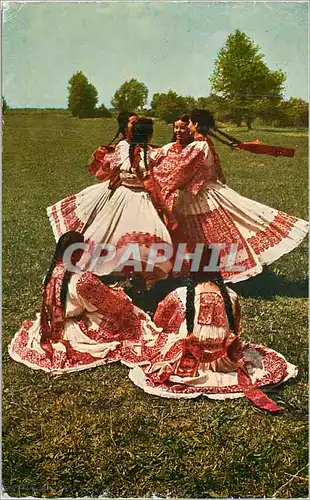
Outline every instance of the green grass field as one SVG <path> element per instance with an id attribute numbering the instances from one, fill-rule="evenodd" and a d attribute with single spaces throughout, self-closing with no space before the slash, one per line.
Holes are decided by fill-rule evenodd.
<path id="1" fill-rule="evenodd" d="M 77 192 L 93 182 L 86 168 L 91 152 L 114 135 L 116 126 L 113 119 L 73 119 L 65 112 L 29 112 L 7 111 L 4 120 L 3 172 L 3 482 L 5 490 L 10 496 L 67 497 L 101 495 L 126 497 L 159 495 L 185 497 L 270 497 L 282 486 L 276 498 L 308 497 L 307 463 L 308 457 L 307 412 L 308 408 L 307 289 L 307 242 L 272 266 L 262 275 L 233 287 L 240 293 L 243 313 L 243 338 L 277 349 L 299 368 L 298 378 L 270 394 L 273 399 L 287 408 L 280 416 L 273 416 L 255 408 L 245 398 L 216 402 L 203 398 L 186 401 L 161 399 L 145 394 L 129 381 L 127 368 L 118 364 L 56 377 L 31 370 L 11 360 L 7 353 L 7 344 L 24 320 L 34 317 L 40 306 L 40 287 L 54 249 L 54 241 L 45 210 L 47 206 L 71 193 Z M 252 155 L 244 152 L 232 152 L 220 144 L 218 149 L 229 185 L 244 195 L 307 220 L 308 168 L 307 133 L 295 130 L 254 130 L 250 132 L 240 129 L 232 131 L 243 139 L 259 139 L 268 144 L 297 147 L 294 159 Z M 162 144 L 170 141 L 172 127 L 156 122 L 153 143 Z"/>

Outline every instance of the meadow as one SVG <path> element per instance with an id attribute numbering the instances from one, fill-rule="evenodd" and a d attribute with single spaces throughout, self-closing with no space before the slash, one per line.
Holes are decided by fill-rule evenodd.
<path id="1" fill-rule="evenodd" d="M 56 377 L 30 369 L 11 360 L 7 353 L 7 345 L 24 320 L 33 318 L 40 307 L 40 287 L 54 250 L 54 240 L 45 211 L 48 205 L 93 183 L 86 166 L 93 150 L 113 137 L 117 123 L 112 119 L 74 119 L 64 111 L 8 111 L 4 115 L 2 232 L 3 240 L 2 326 L 3 338 L 3 486 L 9 496 L 61 497 L 96 496 L 136 497 L 167 496 L 192 498 L 257 497 L 298 498 L 308 497 L 307 465 L 308 461 L 308 320 L 308 257 L 307 242 L 269 267 L 262 275 L 232 287 L 240 294 L 243 315 L 242 335 L 245 340 L 266 345 L 280 352 L 300 369 L 297 379 L 273 391 L 270 396 L 287 410 L 275 416 L 256 409 L 246 398 L 217 402 L 202 398 L 194 400 L 165 400 L 145 394 L 130 382 L 127 367 L 116 364 Z M 242 128 L 229 130 L 244 140 L 258 139 L 268 144 L 296 147 L 295 158 L 277 158 L 233 151 L 222 145 L 217 146 L 229 186 L 246 196 L 304 219 L 308 219 L 308 131 L 260 128 L 249 132 Z M 152 143 L 160 145 L 171 141 L 171 126 L 157 122 Z"/>

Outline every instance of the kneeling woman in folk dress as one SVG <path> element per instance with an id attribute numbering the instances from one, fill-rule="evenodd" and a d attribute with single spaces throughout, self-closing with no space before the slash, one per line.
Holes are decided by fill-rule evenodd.
<path id="1" fill-rule="evenodd" d="M 220 275 L 209 275 L 199 272 L 187 277 L 187 286 L 182 286 L 169 293 L 158 306 L 152 321 L 163 330 L 158 336 L 149 360 L 149 364 L 134 367 L 130 372 L 130 379 L 147 393 L 168 398 L 191 398 L 203 395 L 213 399 L 221 399 L 245 396 L 258 406 L 269 411 L 282 410 L 259 389 L 265 386 L 270 387 L 297 375 L 296 367 L 287 362 L 282 355 L 263 346 L 243 342 L 240 338 L 240 308 L 237 295 L 225 285 Z"/>
<path id="2" fill-rule="evenodd" d="M 209 135 L 216 135 L 214 117 L 206 110 L 194 110 L 190 116 L 189 127 L 196 140 L 178 152 L 163 148 L 159 151 L 153 167 L 155 179 L 160 185 L 166 206 L 173 211 L 178 223 L 177 231 L 172 236 L 173 242 L 184 236 L 192 243 L 217 244 L 221 247 L 220 256 L 220 269 L 225 281 L 237 282 L 261 273 L 264 265 L 272 263 L 298 246 L 308 233 L 309 226 L 308 222 L 242 196 L 227 186 L 220 164 L 219 159 Z M 233 267 L 229 265 L 229 254 L 233 257 Z"/>
<path id="3" fill-rule="evenodd" d="M 42 304 L 41 313 L 33 320 L 25 321 L 10 343 L 9 353 L 15 361 L 20 362 L 33 369 L 41 369 L 47 372 L 58 373 L 77 371 L 119 360 L 130 366 L 143 361 L 140 348 L 154 338 L 158 331 L 147 314 L 133 304 L 125 292 L 119 287 L 115 288 L 107 286 L 89 272 L 77 274 L 65 270 L 64 253 L 73 243 L 84 243 L 83 235 L 76 232 L 69 232 L 61 236 L 57 244 L 55 253 L 43 285 Z M 77 249 L 72 258 L 72 264 L 76 264 L 82 255 Z"/>

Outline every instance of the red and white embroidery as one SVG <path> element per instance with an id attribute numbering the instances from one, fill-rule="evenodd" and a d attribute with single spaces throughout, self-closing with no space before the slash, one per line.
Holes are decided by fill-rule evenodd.
<path id="1" fill-rule="evenodd" d="M 46 346 L 47 343 L 61 341 L 65 320 L 65 312 L 60 297 L 62 284 L 66 269 L 63 263 L 59 262 L 55 267 L 48 283 L 43 291 L 41 314 L 41 321 L 40 326 L 42 334 L 42 345 Z"/>
<path id="2" fill-rule="evenodd" d="M 202 325 L 212 325 L 218 328 L 226 327 L 228 324 L 228 322 L 225 309 L 225 305 L 222 296 L 216 293 L 208 292 L 204 292 L 200 294 L 200 306 L 198 318 L 198 323 Z"/>
<path id="3" fill-rule="evenodd" d="M 84 223 L 77 217 L 76 212 L 76 195 L 71 195 L 62 201 L 61 206 L 61 213 L 63 221 L 67 231 L 80 231 L 83 229 Z"/>
<path id="4" fill-rule="evenodd" d="M 78 281 L 76 287 L 77 293 L 104 314 L 107 314 L 110 319 L 111 323 L 115 322 L 116 316 L 121 322 L 121 319 L 125 319 L 127 314 L 131 314 L 133 307 L 131 301 L 122 290 L 114 290 L 103 284 L 99 279 L 89 272 L 85 272 Z"/>
<path id="5" fill-rule="evenodd" d="M 288 215 L 283 212 L 279 211 L 277 215 L 271 223 L 270 223 L 268 228 L 259 232 L 254 236 L 248 239 L 248 243 L 253 249 L 257 255 L 262 253 L 269 248 L 274 246 L 278 244 L 285 238 L 289 235 L 292 229 L 296 223 L 298 219 L 295 217 Z"/>
<path id="6" fill-rule="evenodd" d="M 156 235 L 146 232 L 136 232 L 134 231 L 129 233 L 125 233 L 118 241 L 116 247 L 117 249 L 128 246 L 128 244 L 135 243 L 148 248 L 151 248 L 153 244 L 158 243 L 167 243 L 161 238 Z"/>
<path id="7" fill-rule="evenodd" d="M 95 175 L 100 180 L 106 180 L 109 176 L 110 172 L 110 168 L 109 155 L 114 152 L 114 148 L 107 146 L 100 146 L 92 155 L 93 159 L 88 168 L 91 175 Z"/>
<path id="8" fill-rule="evenodd" d="M 183 304 L 177 293 L 178 292 L 172 292 L 161 302 L 159 304 L 156 310 L 154 317 L 154 322 L 157 326 L 162 328 L 167 332 L 174 332 L 178 330 L 185 318 L 185 309 Z"/>
<path id="9" fill-rule="evenodd" d="M 207 163 L 204 151 L 194 147 L 189 149 L 185 149 L 178 153 L 171 153 L 167 155 L 159 153 L 154 162 L 154 175 L 162 190 L 162 193 L 165 199 L 172 193 L 179 189 L 185 189 L 196 194 L 204 183 L 215 178 L 209 163 Z"/>

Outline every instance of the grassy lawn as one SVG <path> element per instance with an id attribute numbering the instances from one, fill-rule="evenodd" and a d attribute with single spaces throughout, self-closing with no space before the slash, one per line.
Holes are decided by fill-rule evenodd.
<path id="1" fill-rule="evenodd" d="M 217 402 L 202 398 L 187 401 L 162 399 L 145 394 L 129 381 L 127 367 L 116 364 L 82 372 L 53 377 L 39 371 L 33 371 L 11 360 L 7 353 L 7 344 L 24 320 L 33 318 L 40 306 L 40 286 L 54 250 L 54 240 L 45 211 L 48 205 L 73 192 L 77 192 L 93 182 L 86 168 L 91 153 L 98 145 L 111 139 L 117 129 L 113 119 L 75 119 L 63 112 L 44 112 L 22 113 L 7 111 L 4 121 L 3 183 L 3 481 L 6 492 L 12 496 L 126 496 L 168 495 L 182 497 L 270 497 L 308 463 L 308 393 L 307 242 L 268 268 L 264 274 L 233 287 L 240 293 L 243 313 L 243 338 L 256 343 L 262 343 L 279 351 L 300 368 L 298 378 L 270 395 L 288 410 L 281 415 L 272 416 L 254 407 L 245 399 Z M 296 130 L 257 130 L 230 130 L 247 140 L 258 138 L 268 144 L 296 147 L 296 158 L 276 158 L 231 151 L 223 145 L 217 145 L 229 186 L 246 196 L 307 220 L 308 166 L 307 133 Z M 307 467 L 278 492 L 277 498 L 308 497 Z M 171 127 L 157 122 L 153 142 L 162 145 L 171 139 Z"/>

